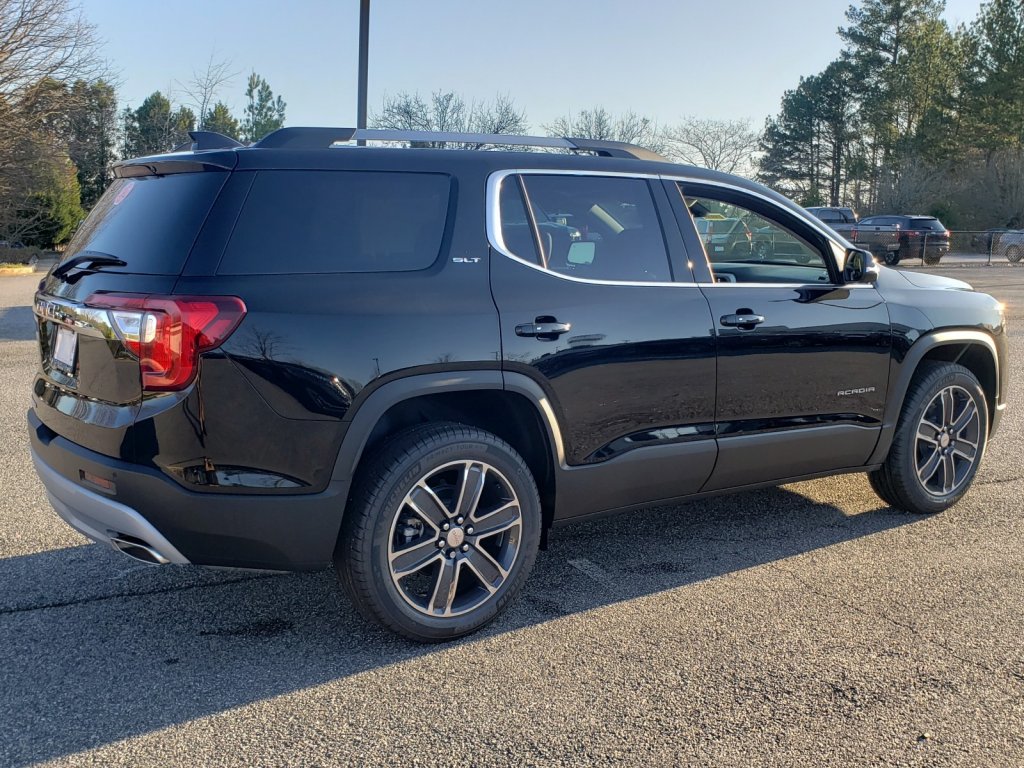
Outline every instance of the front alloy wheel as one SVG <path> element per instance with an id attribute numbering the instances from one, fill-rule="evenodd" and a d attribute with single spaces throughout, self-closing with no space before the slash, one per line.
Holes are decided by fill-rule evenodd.
<path id="1" fill-rule="evenodd" d="M 978 406 L 970 392 L 958 385 L 944 388 L 932 398 L 920 420 L 916 438 L 916 465 L 919 481 L 926 491 L 937 497 L 948 496 L 961 487 L 969 476 L 980 453 L 981 421 Z"/>
<path id="2" fill-rule="evenodd" d="M 917 513 L 937 513 L 957 503 L 968 490 L 978 470 L 988 436 L 988 408 L 985 393 L 975 375 L 961 364 L 926 360 L 920 366 L 907 392 L 891 447 L 883 465 L 868 474 L 871 485 L 881 498 L 891 506 Z"/>

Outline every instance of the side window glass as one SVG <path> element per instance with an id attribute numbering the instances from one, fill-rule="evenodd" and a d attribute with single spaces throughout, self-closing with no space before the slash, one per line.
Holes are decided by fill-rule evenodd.
<path id="1" fill-rule="evenodd" d="M 510 193 L 506 212 L 506 187 L 514 186 L 509 178 L 502 183 L 501 212 L 503 238 L 510 252 L 529 261 L 537 261 L 535 243 L 539 236 L 541 255 L 539 262 L 552 271 L 585 279 L 640 282 L 670 282 L 672 278 L 666 246 L 654 201 L 646 180 L 615 177 L 529 174 L 522 177 L 528 205 L 536 225 L 536 234 L 530 226 L 525 227 L 530 239 L 516 235 L 516 219 L 521 215 Z"/>
<path id="2" fill-rule="evenodd" d="M 819 249 L 781 223 L 738 204 L 709 197 L 686 195 L 684 190 L 684 197 L 717 282 L 828 282 L 830 278 L 823 256 Z"/>
<path id="3" fill-rule="evenodd" d="M 502 179 L 499 201 L 501 224 L 501 234 L 504 246 L 510 252 L 532 263 L 544 264 L 538 256 L 536 241 L 523 199 L 517 176 L 511 175 Z"/>

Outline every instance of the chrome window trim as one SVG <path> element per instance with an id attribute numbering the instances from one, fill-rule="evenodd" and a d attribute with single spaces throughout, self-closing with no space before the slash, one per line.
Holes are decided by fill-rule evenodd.
<path id="1" fill-rule="evenodd" d="M 505 256 L 540 272 L 560 279 L 586 284 L 660 287 L 673 286 L 693 287 L 696 283 L 670 281 L 664 282 L 624 281 L 602 280 L 576 277 L 557 272 L 513 254 L 505 245 L 501 231 L 501 221 L 499 203 L 500 187 L 503 180 L 511 175 L 567 175 L 630 178 L 656 181 L 659 177 L 655 174 L 637 174 L 625 172 L 576 171 L 565 169 L 506 169 L 492 173 L 488 178 L 486 191 L 487 233 L 490 246 Z"/>
<path id="2" fill-rule="evenodd" d="M 564 169 L 524 168 L 520 169 L 505 169 L 493 172 L 488 176 L 486 188 L 486 228 L 489 245 L 504 256 L 533 269 L 559 279 L 586 284 L 632 286 L 641 287 L 668 287 L 701 288 L 731 286 L 787 288 L 829 287 L 851 289 L 875 288 L 874 284 L 798 283 L 717 283 L 677 282 L 610 281 L 576 277 L 553 271 L 514 254 L 506 247 L 501 232 L 501 221 L 499 204 L 500 186 L 504 179 L 513 175 L 560 175 L 593 176 L 688 182 L 717 186 L 757 197 L 778 207 L 778 202 L 768 196 L 734 185 L 723 182 L 679 175 Z M 815 226 L 810 216 L 800 216 L 791 210 L 787 212 L 799 218 L 824 237 L 831 244 L 838 245 L 833 238 L 819 226 Z"/>

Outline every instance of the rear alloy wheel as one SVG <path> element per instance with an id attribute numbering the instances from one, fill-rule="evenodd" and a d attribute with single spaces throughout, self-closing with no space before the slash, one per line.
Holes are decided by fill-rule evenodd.
<path id="1" fill-rule="evenodd" d="M 968 490 L 975 476 L 983 455 L 988 433 L 988 412 L 984 393 L 974 374 L 962 366 L 950 363 L 927 362 L 923 364 L 911 385 L 889 454 L 882 468 L 868 474 L 872 485 L 882 499 L 893 506 L 917 513 L 935 513 L 954 505 Z"/>
<path id="2" fill-rule="evenodd" d="M 1013 245 L 1006 248 L 1006 257 L 1009 262 L 1014 263 L 1019 262 L 1024 254 L 1024 250 L 1019 246 Z"/>
<path id="3" fill-rule="evenodd" d="M 892 251 L 890 250 L 885 252 L 883 257 L 885 264 L 891 266 L 897 266 L 900 262 L 900 253 L 897 251 Z"/>
<path id="4" fill-rule="evenodd" d="M 515 595 L 533 565 L 539 542 L 541 514 L 536 485 L 524 461 L 506 442 L 482 430 L 455 423 L 420 427 L 400 435 L 361 471 L 359 485 L 346 515 L 335 563 L 344 586 L 363 615 L 411 639 L 430 642 L 451 639 L 475 631 L 495 617 Z"/>

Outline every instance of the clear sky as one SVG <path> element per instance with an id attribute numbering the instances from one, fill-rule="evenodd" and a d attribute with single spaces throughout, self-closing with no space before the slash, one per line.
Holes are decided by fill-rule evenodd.
<path id="1" fill-rule="evenodd" d="M 818 73 L 841 49 L 836 33 L 850 0 L 615 0 L 371 0 L 369 109 L 378 110 L 385 95 L 406 91 L 454 90 L 470 100 L 486 100 L 498 93 L 511 95 L 526 112 L 535 132 L 561 114 L 601 105 L 613 112 L 630 110 L 669 125 L 687 114 L 710 118 L 751 118 L 757 126 L 777 110 L 782 92 L 796 85 L 800 76 Z M 153 90 L 171 91 L 175 100 L 187 101 L 182 85 L 213 56 L 230 61 L 239 74 L 220 96 L 239 115 L 243 107 L 246 74 L 255 68 L 286 101 L 289 125 L 355 125 L 359 1 L 355 0 L 247 0 L 80 0 L 82 10 L 106 42 L 105 53 L 120 79 L 122 104 L 136 105 Z M 947 0 L 946 19 L 953 25 L 974 19 L 980 0 Z"/>

